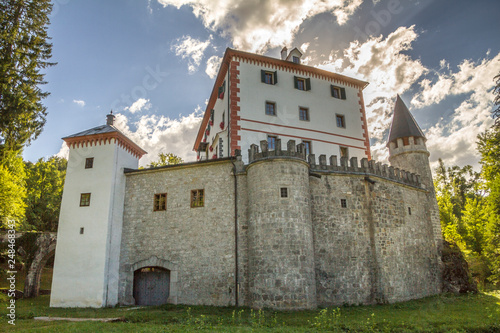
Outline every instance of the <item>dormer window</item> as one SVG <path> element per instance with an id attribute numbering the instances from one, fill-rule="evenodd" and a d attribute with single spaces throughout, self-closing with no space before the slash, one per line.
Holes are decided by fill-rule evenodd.
<path id="1" fill-rule="evenodd" d="M 294 63 L 299 64 L 300 64 L 300 58 L 296 56 L 292 56 L 294 57 L 292 59 Z"/>

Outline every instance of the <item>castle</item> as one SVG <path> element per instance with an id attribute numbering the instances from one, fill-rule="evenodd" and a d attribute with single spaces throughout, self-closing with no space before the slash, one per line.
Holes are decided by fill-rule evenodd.
<path id="1" fill-rule="evenodd" d="M 229 49 L 223 59 L 194 147 L 199 161 L 154 168 L 138 169 L 138 160 L 145 152 L 113 126 L 113 114 L 108 115 L 107 124 L 64 138 L 70 153 L 61 209 L 50 305 L 54 307 L 98 307 L 119 305 L 198 304 L 223 306 L 230 305 L 291 310 L 346 304 L 369 304 L 404 301 L 439 293 L 441 288 L 440 257 L 441 229 L 424 135 L 398 95 L 388 142 L 390 166 L 374 162 L 371 158 L 362 90 L 368 83 L 301 64 L 301 50 L 283 50 L 281 60 Z"/>

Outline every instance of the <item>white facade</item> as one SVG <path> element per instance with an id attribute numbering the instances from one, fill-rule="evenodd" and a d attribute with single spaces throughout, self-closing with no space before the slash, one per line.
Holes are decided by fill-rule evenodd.
<path id="1" fill-rule="evenodd" d="M 322 154 L 342 157 L 347 151 L 347 157 L 371 158 L 362 91 L 368 83 L 293 62 L 302 55 L 297 49 L 293 49 L 285 60 L 275 59 L 228 49 L 221 66 L 195 146 L 195 150 L 201 151 L 201 159 L 208 158 L 226 157 L 232 155 L 230 149 L 241 149 L 244 161 L 247 162 L 247 151 L 251 144 L 258 144 L 263 140 L 271 141 L 271 137 L 281 139 L 283 143 L 293 139 L 297 143 L 308 142 L 311 146 L 311 153 L 317 156 Z M 268 103 L 275 109 L 275 114 L 271 115 L 265 110 Z M 272 75 L 271 82 L 264 80 L 263 71 Z M 303 85 L 308 85 L 302 90 L 298 89 L 296 80 L 301 80 Z M 219 86 L 225 91 L 223 98 L 219 98 Z M 205 148 L 198 143 L 204 141 L 209 145 Z M 223 143 L 222 155 L 218 146 Z M 337 89 L 335 97 L 333 89 Z"/>
<path id="2" fill-rule="evenodd" d="M 58 230 L 58 234 L 50 306 L 55 307 L 100 307 L 117 305 L 118 271 L 123 215 L 125 184 L 124 168 L 137 169 L 139 157 L 133 154 L 115 139 L 109 139 L 103 143 L 71 145 L 64 188 Z M 90 193 L 90 202 L 88 206 L 80 206 L 81 193 Z M 86 168 L 86 158 L 93 158 L 93 168 Z"/>

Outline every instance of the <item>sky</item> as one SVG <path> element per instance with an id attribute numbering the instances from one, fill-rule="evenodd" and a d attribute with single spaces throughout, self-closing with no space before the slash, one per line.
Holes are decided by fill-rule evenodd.
<path id="1" fill-rule="evenodd" d="M 432 168 L 440 157 L 448 165 L 472 165 L 479 171 L 479 156 L 476 150 L 477 135 L 492 126 L 494 76 L 500 72 L 500 1 L 496 0 L 367 0 L 123 0 L 53 0 L 53 10 L 48 31 L 53 45 L 52 60 L 58 64 L 47 69 L 45 78 L 48 83 L 41 88 L 51 94 L 43 102 L 48 112 L 47 121 L 42 134 L 23 151 L 24 160 L 34 161 L 54 155 L 67 156 L 68 150 L 60 138 L 104 124 L 110 109 L 116 116 L 115 125 L 147 152 L 140 162 L 144 167 L 161 153 L 171 152 L 190 162 L 196 159 L 192 148 L 223 54 L 228 47 L 278 58 L 283 47 L 299 47 L 304 53 L 302 63 L 370 82 L 364 93 L 373 159 L 387 163 L 386 142 L 392 118 L 392 110 L 398 93 L 401 97 L 426 135 Z"/>

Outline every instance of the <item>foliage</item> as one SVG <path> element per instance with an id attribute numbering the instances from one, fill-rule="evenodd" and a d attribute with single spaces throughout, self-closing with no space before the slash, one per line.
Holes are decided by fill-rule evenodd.
<path id="1" fill-rule="evenodd" d="M 25 204 L 24 200 L 26 196 L 25 181 L 25 170 L 22 158 L 19 153 L 11 152 L 4 155 L 4 158 L 0 160 L 0 208 L 1 228 L 7 228 L 7 222 L 10 220 L 16 220 L 16 227 L 20 225 L 25 215 Z"/>
<path id="2" fill-rule="evenodd" d="M 6 152 L 14 151 L 19 152 L 24 145 L 28 144 L 40 134 L 45 123 L 46 109 L 40 101 L 49 94 L 38 87 L 45 83 L 42 70 L 54 64 L 49 62 L 52 46 L 48 41 L 47 30 L 49 22 L 48 16 L 52 7 L 50 0 L 3 0 L 0 4 L 0 139 L 0 151 L 4 156 Z"/>
<path id="3" fill-rule="evenodd" d="M 158 156 L 158 161 L 151 162 L 148 167 L 157 167 L 171 165 L 180 164 L 184 162 L 183 159 L 177 156 L 172 153 L 159 153 Z"/>
<path id="4" fill-rule="evenodd" d="M 488 206 L 487 202 L 488 194 L 486 183 L 478 172 L 474 172 L 471 166 L 457 167 L 459 166 L 446 167 L 440 158 L 438 167 L 436 171 L 435 184 L 438 204 L 440 211 L 440 215 L 443 237 L 447 241 L 458 245 L 461 251 L 463 251 L 469 265 L 472 275 L 482 287 L 491 273 L 489 258 L 485 253 L 488 246 L 487 230 L 488 222 Z"/>
<path id="5" fill-rule="evenodd" d="M 53 156 L 46 161 L 40 158 L 37 163 L 26 162 L 27 179 L 26 182 L 27 189 L 26 208 L 26 221 L 24 227 L 25 230 L 41 231 L 57 231 L 60 207 L 67 162 L 64 158 Z"/>
<path id="6" fill-rule="evenodd" d="M 481 155 L 482 174 L 485 180 L 488 191 L 487 203 L 488 207 L 488 220 L 486 228 L 486 239 L 487 245 L 485 254 L 489 260 L 492 273 L 490 280 L 495 283 L 500 284 L 500 176 L 500 126 L 493 126 L 491 129 L 483 133 L 478 136 L 478 149 Z"/>

